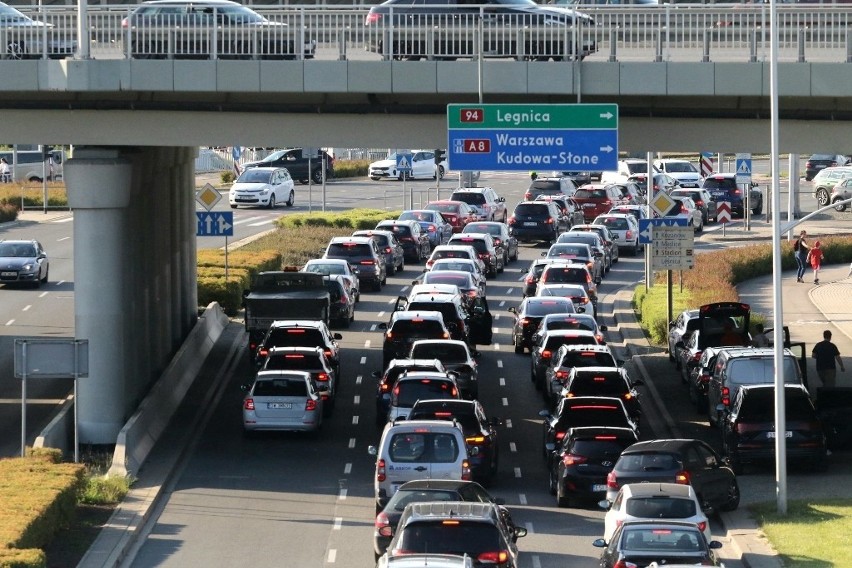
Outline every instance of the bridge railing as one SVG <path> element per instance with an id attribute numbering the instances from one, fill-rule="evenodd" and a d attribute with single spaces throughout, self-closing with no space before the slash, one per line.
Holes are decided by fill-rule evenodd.
<path id="1" fill-rule="evenodd" d="M 525 15 L 494 15 L 484 6 L 477 11 L 451 18 L 435 14 L 414 18 L 400 14 L 368 18 L 368 8 L 361 6 L 288 6 L 255 8 L 270 21 L 262 26 L 228 26 L 214 20 L 196 22 L 160 21 L 157 25 L 129 24 L 126 19 L 135 6 L 89 6 L 87 27 L 90 56 L 97 59 L 138 58 L 313 58 L 331 60 L 444 60 L 490 58 L 497 60 L 575 60 L 574 54 L 591 61 L 736 61 L 768 61 L 770 32 L 768 7 L 759 3 L 722 7 L 710 5 L 668 4 L 655 6 L 589 6 L 580 10 L 591 18 L 590 24 L 575 25 L 570 21 L 544 22 Z M 795 4 L 778 6 L 779 61 L 852 62 L 852 6 Z M 0 24 L 0 58 L 25 57 L 67 57 L 77 49 L 76 13 L 71 6 L 46 6 L 21 10 L 35 19 L 52 25 L 22 31 Z M 17 56 L 12 48 L 18 44 L 6 40 L 18 33 L 33 49 Z"/>

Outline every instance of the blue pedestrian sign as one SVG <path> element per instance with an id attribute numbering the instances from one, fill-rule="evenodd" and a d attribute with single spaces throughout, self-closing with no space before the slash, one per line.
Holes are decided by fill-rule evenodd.
<path id="1" fill-rule="evenodd" d="M 396 153 L 396 171 L 403 173 L 410 173 L 412 169 L 412 165 L 413 155 L 410 153 Z"/>
<path id="2" fill-rule="evenodd" d="M 234 225 L 233 216 L 233 212 L 197 212 L 197 229 L 196 236 L 233 236 L 233 229 Z"/>
<path id="3" fill-rule="evenodd" d="M 653 227 L 658 226 L 679 226 L 684 227 L 688 226 L 688 222 L 687 218 L 681 217 L 661 217 L 663 218 L 643 219 L 639 219 L 639 244 L 651 244 L 652 242 Z"/>
<path id="4" fill-rule="evenodd" d="M 750 153 L 738 153 L 736 156 L 736 184 L 750 184 L 752 177 L 752 161 Z"/>

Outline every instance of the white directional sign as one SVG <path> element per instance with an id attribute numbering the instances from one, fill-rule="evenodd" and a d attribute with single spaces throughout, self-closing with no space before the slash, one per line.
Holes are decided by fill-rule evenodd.
<path id="1" fill-rule="evenodd" d="M 658 226 L 653 228 L 653 241 L 651 245 L 651 269 L 655 271 L 666 270 L 678 270 L 689 269 L 693 268 L 694 232 L 691 227 Z"/>
<path id="2" fill-rule="evenodd" d="M 747 184 L 751 182 L 752 174 L 752 161 L 750 153 L 738 153 L 736 156 L 736 184 Z"/>
<path id="3" fill-rule="evenodd" d="M 684 217 L 662 217 L 664 218 L 644 219 L 639 219 L 639 244 L 650 244 L 653 240 L 653 228 L 661 226 L 680 226 L 684 227 L 688 226 L 688 220 Z"/>
<path id="4" fill-rule="evenodd" d="M 197 229 L 196 236 L 233 236 L 233 212 L 197 212 Z"/>

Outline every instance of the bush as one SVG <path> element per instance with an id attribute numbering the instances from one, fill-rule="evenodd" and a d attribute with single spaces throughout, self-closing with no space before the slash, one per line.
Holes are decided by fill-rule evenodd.
<path id="1" fill-rule="evenodd" d="M 0 223 L 5 222 L 13 221 L 17 219 L 18 215 L 18 208 L 10 203 L 0 203 Z"/>
<path id="2" fill-rule="evenodd" d="M 14 182 L 0 186 L 0 205 L 8 204 L 18 208 L 44 208 L 44 191 L 41 183 L 24 182 Z M 64 182 L 47 182 L 47 206 L 54 208 L 68 208 L 68 202 Z"/>
<path id="3" fill-rule="evenodd" d="M 231 184 L 235 181 L 236 177 L 235 172 L 230 170 L 221 172 L 220 179 L 223 184 Z"/>
<path id="4" fill-rule="evenodd" d="M 368 173 L 370 161 L 368 160 L 335 160 L 334 165 L 334 178 L 342 178 L 365 177 Z"/>

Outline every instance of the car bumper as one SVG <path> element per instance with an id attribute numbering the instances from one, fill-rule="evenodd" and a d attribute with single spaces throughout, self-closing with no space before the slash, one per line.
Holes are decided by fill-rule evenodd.
<path id="1" fill-rule="evenodd" d="M 543 240 L 549 240 L 553 238 L 555 231 L 554 227 L 552 226 L 534 227 L 514 227 L 510 228 L 510 234 L 516 238 L 519 242 L 523 242 Z"/>
<path id="2" fill-rule="evenodd" d="M 1 271 L 0 274 L 0 283 L 30 282 L 34 282 L 38 281 L 38 272 Z"/>
<path id="3" fill-rule="evenodd" d="M 244 420 L 243 426 L 245 431 L 249 432 L 272 431 L 283 431 L 312 432 L 319 428 L 321 422 L 320 420 L 319 413 L 315 413 L 315 415 L 303 420 L 272 420 L 266 419 L 258 421 L 249 422 Z"/>
<path id="4" fill-rule="evenodd" d="M 798 463 L 806 465 L 816 463 L 822 460 L 826 457 L 826 450 L 825 446 L 812 447 L 811 446 L 805 447 L 795 446 L 788 444 L 786 448 L 786 452 L 789 463 Z M 774 462 L 775 457 L 774 445 L 756 447 L 751 446 L 738 446 L 735 453 L 741 462 L 754 463 L 767 463 Z"/>
<path id="5" fill-rule="evenodd" d="M 350 312 L 349 305 L 336 303 L 332 304 L 329 316 L 332 319 L 336 319 L 340 320 L 349 318 Z"/>
<path id="6" fill-rule="evenodd" d="M 606 474 L 584 475 L 570 471 L 566 471 L 560 479 L 563 495 L 569 495 L 574 497 L 591 501 L 599 501 L 605 498 L 607 493 L 606 478 Z"/>

